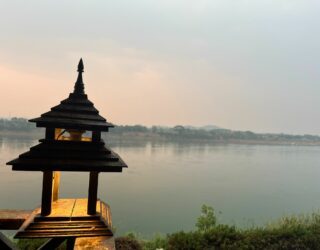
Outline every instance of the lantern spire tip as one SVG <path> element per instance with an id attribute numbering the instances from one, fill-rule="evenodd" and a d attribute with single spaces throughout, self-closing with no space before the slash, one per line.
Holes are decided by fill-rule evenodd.
<path id="1" fill-rule="evenodd" d="M 82 58 L 80 58 L 80 60 L 78 64 L 78 75 L 77 80 L 74 87 L 74 92 L 72 93 L 77 94 L 84 94 L 84 86 L 82 76 L 83 71 L 84 73 L 84 67 Z"/>
<path id="2" fill-rule="evenodd" d="M 78 64 L 78 70 L 76 71 L 80 72 L 84 72 L 84 67 L 82 58 L 80 58 L 80 60 Z"/>

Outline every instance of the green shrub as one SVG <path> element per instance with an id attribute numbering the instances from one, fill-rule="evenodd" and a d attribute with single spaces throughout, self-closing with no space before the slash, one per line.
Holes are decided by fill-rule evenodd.
<path id="1" fill-rule="evenodd" d="M 143 249 L 144 250 L 148 250 L 163 249 L 167 249 L 168 247 L 168 241 L 167 237 L 159 234 L 157 234 L 150 240 L 146 240 L 142 241 Z"/>
<path id="2" fill-rule="evenodd" d="M 132 237 L 124 236 L 126 237 L 119 237 L 115 239 L 115 245 L 117 250 L 142 250 L 142 247 L 138 240 Z"/>
<path id="3" fill-rule="evenodd" d="M 211 207 L 206 205 L 202 205 L 200 218 L 198 217 L 196 225 L 199 231 L 205 232 L 215 227 L 216 225 L 217 220 L 216 217 L 214 213 L 214 209 Z"/>
<path id="4" fill-rule="evenodd" d="M 320 214 L 315 213 L 310 215 L 298 216 L 290 216 L 284 217 L 279 220 L 264 227 L 260 227 L 245 229 L 238 229 L 234 226 L 230 226 L 221 224 L 217 224 L 217 219 L 212 208 L 208 206 L 204 205 L 201 210 L 201 214 L 196 223 L 197 231 L 185 232 L 182 231 L 167 235 L 167 248 L 163 249 L 174 250 L 198 250 L 221 249 L 267 249 L 271 250 L 278 249 L 320 249 Z"/>
<path id="5" fill-rule="evenodd" d="M 202 250 L 206 248 L 205 242 L 204 242 L 202 233 L 197 231 L 195 232 L 184 232 L 183 231 L 169 235 L 168 236 L 168 250 L 175 250 L 179 249 L 190 250 Z"/>

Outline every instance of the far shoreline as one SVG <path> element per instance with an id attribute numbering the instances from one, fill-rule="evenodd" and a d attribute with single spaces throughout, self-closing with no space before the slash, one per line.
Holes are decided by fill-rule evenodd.
<path id="1" fill-rule="evenodd" d="M 278 146 L 320 146 L 320 141 L 299 141 L 291 140 L 287 141 L 283 140 L 282 141 L 276 140 L 253 140 L 241 139 L 215 140 L 203 138 L 182 138 L 184 137 L 176 138 L 178 137 L 171 138 L 168 136 L 163 136 L 156 134 L 148 133 L 144 133 L 128 132 L 121 134 L 115 134 L 108 132 L 109 133 L 104 133 L 103 138 L 108 141 L 112 143 L 121 142 L 150 142 L 173 143 L 171 142 L 180 143 L 193 143 L 200 144 L 198 143 L 212 144 L 223 145 L 221 144 L 229 145 L 233 144 L 240 145 L 255 145 Z M 6 138 L 13 139 L 22 139 L 39 140 L 44 137 L 44 131 L 40 131 L 36 130 L 32 131 L 19 131 L 7 130 L 5 131 L 0 131 L 0 139 Z"/>

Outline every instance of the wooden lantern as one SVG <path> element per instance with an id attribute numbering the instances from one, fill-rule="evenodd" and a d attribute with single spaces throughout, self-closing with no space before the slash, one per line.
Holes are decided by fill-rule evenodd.
<path id="1" fill-rule="evenodd" d="M 84 68 L 82 58 L 78 65 L 78 76 L 75 84 L 73 93 L 70 93 L 68 98 L 64 100 L 58 105 L 54 107 L 48 112 L 42 114 L 39 118 L 31 119 L 30 122 L 35 122 L 37 127 L 45 127 L 45 139 L 41 139 L 38 145 L 31 147 L 29 151 L 22 154 L 17 158 L 6 164 L 11 165 L 13 170 L 24 171 L 43 171 L 43 181 L 41 211 L 41 216 L 45 217 L 50 215 L 52 211 L 52 202 L 58 200 L 60 171 L 90 172 L 87 210 L 87 214 L 92 216 L 96 215 L 98 182 L 98 176 L 100 172 L 122 172 L 122 168 L 127 167 L 123 160 L 117 154 L 107 147 L 101 137 L 101 132 L 107 132 L 113 125 L 100 115 L 98 110 L 94 106 L 85 93 L 82 75 Z M 85 137 L 85 134 L 90 136 Z"/>

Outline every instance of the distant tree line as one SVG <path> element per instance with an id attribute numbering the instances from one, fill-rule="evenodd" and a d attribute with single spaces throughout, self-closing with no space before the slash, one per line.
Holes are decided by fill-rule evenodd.
<path id="1" fill-rule="evenodd" d="M 0 131 L 24 131 L 26 132 L 34 130 L 36 127 L 34 123 L 32 123 L 28 122 L 28 120 L 24 118 L 20 118 L 14 117 L 10 119 L 2 118 L 0 118 Z"/>
<path id="2" fill-rule="evenodd" d="M 258 133 L 254 133 L 250 131 L 235 131 L 227 129 L 215 128 L 217 129 L 209 129 L 190 127 L 179 125 L 172 127 L 156 126 L 148 127 L 141 125 L 116 125 L 115 127 L 110 129 L 111 134 L 120 135 L 130 134 L 136 136 L 156 136 L 168 139 L 181 140 L 205 140 L 222 141 L 239 140 L 262 141 L 271 141 L 275 142 L 279 141 L 294 142 L 320 142 L 320 136 L 314 135 L 292 135 L 286 134 Z M 30 123 L 27 119 L 14 117 L 10 119 L 0 118 L 0 131 L 34 131 L 36 128 L 34 123 Z"/>
<path id="3" fill-rule="evenodd" d="M 117 134 L 133 133 L 142 134 L 157 135 L 169 139 L 185 140 L 192 139 L 221 141 L 236 140 L 264 141 L 288 141 L 297 142 L 295 141 L 304 142 L 320 142 L 320 136 L 314 135 L 290 135 L 288 134 L 256 133 L 249 131 L 235 131 L 227 129 L 223 129 L 219 128 L 210 130 L 198 128 L 191 128 L 180 125 L 173 127 L 152 126 L 151 128 L 146 127 L 141 125 L 125 126 L 120 125 L 110 130 L 112 133 Z"/>

